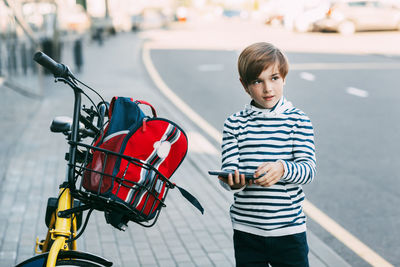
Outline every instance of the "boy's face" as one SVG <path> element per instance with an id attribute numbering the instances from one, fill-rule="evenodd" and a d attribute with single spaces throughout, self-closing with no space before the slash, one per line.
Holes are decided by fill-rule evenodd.
<path id="1" fill-rule="evenodd" d="M 275 64 L 270 66 L 260 74 L 256 80 L 250 82 L 247 86 L 246 86 L 241 79 L 241 82 L 245 90 L 251 97 L 254 101 L 256 107 L 264 109 L 270 109 L 274 107 L 278 102 L 281 98 L 283 94 L 283 88 L 285 81 L 281 76 L 277 64 Z"/>

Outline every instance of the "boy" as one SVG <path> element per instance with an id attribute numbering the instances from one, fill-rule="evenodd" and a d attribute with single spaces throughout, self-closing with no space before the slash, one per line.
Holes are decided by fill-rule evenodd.
<path id="1" fill-rule="evenodd" d="M 224 124 L 222 147 L 222 170 L 236 170 L 226 178 L 219 177 L 223 186 L 234 193 L 234 202 L 230 210 L 234 233 L 233 239 L 237 266 L 303 266 L 308 266 L 308 247 L 306 237 L 306 218 L 301 207 L 305 196 L 300 185 L 312 182 L 316 172 L 316 164 L 312 125 L 310 119 L 300 110 L 294 107 L 283 97 L 283 88 L 288 70 L 288 60 L 281 51 L 269 43 L 256 43 L 244 49 L 238 58 L 238 67 L 241 83 L 252 100 L 243 110 L 228 117 Z M 246 180 L 242 172 L 253 172 L 255 180 Z"/>

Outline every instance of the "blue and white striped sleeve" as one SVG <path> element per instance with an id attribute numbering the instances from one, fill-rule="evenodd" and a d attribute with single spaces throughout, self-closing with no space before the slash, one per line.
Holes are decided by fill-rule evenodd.
<path id="1" fill-rule="evenodd" d="M 311 182 L 314 178 L 316 174 L 316 161 L 314 139 L 314 133 L 311 121 L 308 117 L 303 116 L 297 122 L 293 132 L 293 160 L 281 160 L 284 166 L 284 174 L 282 179 L 287 182 L 297 184 L 307 184 Z"/>
<path id="2" fill-rule="evenodd" d="M 237 138 L 235 132 L 237 125 L 232 119 L 229 118 L 225 121 L 224 125 L 222 141 L 222 165 L 221 170 L 235 170 L 239 169 L 239 155 Z M 220 182 L 221 186 L 227 190 L 235 193 L 243 190 L 245 186 L 241 188 L 237 189 L 233 189 L 227 184 L 221 181 Z"/>
<path id="3" fill-rule="evenodd" d="M 237 127 L 236 123 L 229 117 L 224 124 L 222 142 L 222 170 L 235 170 L 239 168 L 239 158 L 238 143 L 237 138 L 235 134 L 235 131 Z"/>

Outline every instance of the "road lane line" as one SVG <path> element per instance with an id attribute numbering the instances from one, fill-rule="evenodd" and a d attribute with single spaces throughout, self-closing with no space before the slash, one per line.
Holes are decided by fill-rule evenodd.
<path id="1" fill-rule="evenodd" d="M 337 223 L 307 200 L 305 200 L 303 207 L 308 216 L 314 220 L 320 225 L 363 259 L 373 266 L 386 267 L 395 267 L 388 262 Z M 151 60 L 149 47 L 145 43 L 143 47 L 142 56 L 144 64 L 149 74 L 156 84 L 159 89 L 170 101 L 196 124 L 200 127 L 212 138 L 221 144 L 222 138 L 222 134 L 218 131 L 194 111 L 169 88 L 160 77 Z"/>
<path id="2" fill-rule="evenodd" d="M 349 94 L 364 98 L 368 97 L 369 95 L 369 93 L 367 91 L 353 87 L 348 87 L 347 89 L 346 87 L 346 92 Z"/>
<path id="3" fill-rule="evenodd" d="M 316 77 L 315 76 L 314 74 L 307 72 L 302 72 L 299 74 L 300 78 L 301 78 L 308 81 L 314 81 Z"/>
<path id="4" fill-rule="evenodd" d="M 150 55 L 149 49 L 146 42 L 143 47 L 142 58 L 143 56 L 143 61 L 148 72 L 156 85 L 165 96 L 174 104 L 187 116 L 193 121 L 202 129 L 208 133 L 209 133 L 211 137 L 215 139 L 219 144 L 222 139 L 222 134 L 218 131 L 205 120 L 194 111 L 183 101 L 166 85 L 160 76 L 152 63 Z"/>
<path id="5" fill-rule="evenodd" d="M 205 72 L 224 71 L 224 65 L 222 64 L 202 64 L 197 67 L 198 71 Z"/>
<path id="6" fill-rule="evenodd" d="M 214 155 L 218 156 L 220 154 L 219 153 L 218 149 L 207 140 L 201 133 L 197 132 L 189 131 L 187 134 L 189 146 L 189 152 L 196 153 L 206 154 L 210 155 Z"/>
<path id="7" fill-rule="evenodd" d="M 395 267 L 380 256 L 354 236 L 333 220 L 317 208 L 309 201 L 305 201 L 303 206 L 305 210 L 309 217 L 318 223 L 339 240 L 358 255 L 373 266 L 382 267 Z"/>

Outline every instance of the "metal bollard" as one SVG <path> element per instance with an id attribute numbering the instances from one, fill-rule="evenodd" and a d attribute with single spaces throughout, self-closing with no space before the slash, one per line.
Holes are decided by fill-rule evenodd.
<path id="1" fill-rule="evenodd" d="M 3 76 L 3 64 L 2 51 L 2 47 L 0 42 L 0 77 Z"/>
<path id="2" fill-rule="evenodd" d="M 76 67 L 76 71 L 79 73 L 81 72 L 83 63 L 83 57 L 82 44 L 82 40 L 81 38 L 77 38 L 79 39 L 75 40 L 73 49 L 74 61 Z"/>
<path id="3" fill-rule="evenodd" d="M 12 45 L 8 48 L 10 49 L 9 54 L 9 72 L 12 76 L 17 75 L 17 63 L 16 46 L 16 42 L 14 39 L 13 45 Z"/>
<path id="4" fill-rule="evenodd" d="M 21 57 L 21 64 L 23 73 L 25 76 L 27 75 L 28 63 L 26 49 L 25 43 L 21 43 L 20 51 Z"/>

